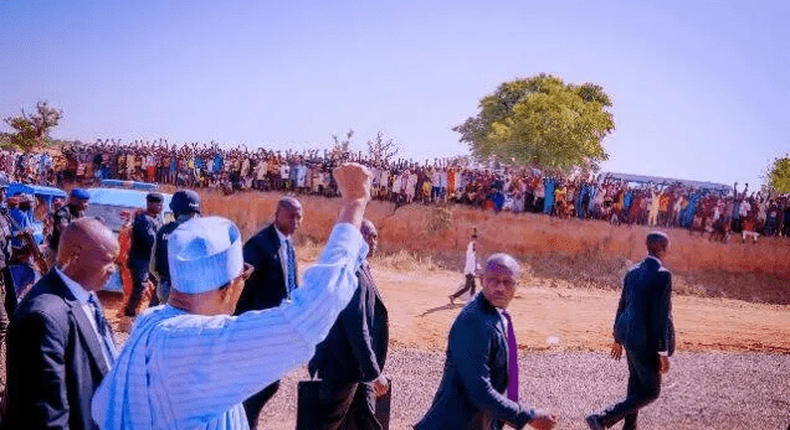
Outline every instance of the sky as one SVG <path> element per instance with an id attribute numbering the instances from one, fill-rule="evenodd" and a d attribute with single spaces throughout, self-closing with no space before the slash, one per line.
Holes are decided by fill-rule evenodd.
<path id="1" fill-rule="evenodd" d="M 34 108 L 37 101 L 47 101 L 65 113 L 51 137 L 87 141 L 116 137 L 126 141 L 166 138 L 171 143 L 214 141 L 282 149 L 325 148 L 351 128 L 355 133 L 352 146 L 364 151 L 366 141 L 380 131 L 400 144 L 404 156 L 418 160 L 468 154 L 468 148 L 451 128 L 478 112 L 478 102 L 504 82 L 548 72 L 574 84 L 589 82 L 601 85 L 612 98 L 616 131 L 602 142 L 611 158 L 601 166 L 606 171 L 718 182 L 759 184 L 770 161 L 790 151 L 790 1 L 676 1 L 654 2 L 616 1 L 298 1 L 145 1 L 124 2 L 0 1 L 0 116 L 7 117 Z"/>

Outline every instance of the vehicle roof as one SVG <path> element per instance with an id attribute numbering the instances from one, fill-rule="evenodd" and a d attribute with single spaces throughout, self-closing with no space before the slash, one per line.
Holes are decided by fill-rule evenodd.
<path id="1" fill-rule="evenodd" d="M 25 193 L 50 197 L 61 197 L 65 198 L 69 195 L 64 191 L 58 188 L 45 186 L 27 184 L 17 183 L 10 183 L 6 190 L 6 195 L 9 197 L 19 194 Z"/>
<path id="2" fill-rule="evenodd" d="M 90 194 L 89 204 L 95 204 L 116 206 L 132 208 L 143 208 L 147 206 L 146 197 L 149 192 L 129 189 L 107 188 L 91 188 L 87 190 Z M 170 208 L 170 201 L 173 195 L 165 193 L 160 193 L 164 196 L 163 207 L 163 212 L 167 213 L 172 212 Z"/>

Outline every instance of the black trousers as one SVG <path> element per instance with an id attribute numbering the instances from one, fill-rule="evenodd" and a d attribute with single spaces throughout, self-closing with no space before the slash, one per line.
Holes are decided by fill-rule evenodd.
<path id="1" fill-rule="evenodd" d="M 376 400 L 373 388 L 370 383 L 343 383 L 324 380 L 320 384 L 319 397 L 320 404 L 315 412 L 316 416 L 317 430 L 381 430 L 382 426 L 375 417 Z"/>
<path id="2" fill-rule="evenodd" d="M 250 430 L 257 430 L 257 423 L 260 412 L 265 405 L 274 395 L 279 390 L 280 381 L 278 380 L 268 386 L 261 391 L 255 394 L 243 402 L 244 407 Z"/>
<path id="3" fill-rule="evenodd" d="M 465 292 L 471 289 L 470 296 L 474 295 L 476 287 L 475 276 L 471 274 L 467 274 L 466 279 L 465 286 L 451 296 L 453 300 L 454 299 L 460 296 Z"/>
<path id="4" fill-rule="evenodd" d="M 132 290 L 128 301 L 123 312 L 125 316 L 134 317 L 137 315 L 137 309 L 142 299 L 147 283 L 150 279 L 150 271 L 147 262 L 142 260 L 136 260 L 130 259 L 128 266 L 130 270 L 132 281 Z"/>
<path id="5" fill-rule="evenodd" d="M 640 409 L 657 399 L 660 393 L 661 378 L 659 357 L 657 353 L 637 353 L 626 350 L 626 357 L 628 362 L 629 374 L 627 397 L 622 401 L 608 408 L 600 417 L 600 421 L 605 427 L 609 427 L 624 419 L 623 430 L 635 430 L 637 426 L 637 416 Z"/>

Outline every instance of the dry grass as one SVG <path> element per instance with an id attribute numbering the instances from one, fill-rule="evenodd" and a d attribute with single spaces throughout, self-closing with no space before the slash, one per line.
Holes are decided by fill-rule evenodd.
<path id="1" fill-rule="evenodd" d="M 396 209 L 389 203 L 371 202 L 366 215 L 379 227 L 381 252 L 377 263 L 400 270 L 462 269 L 465 246 L 475 227 L 480 235 L 480 255 L 484 256 L 495 252 L 509 252 L 525 262 L 536 277 L 547 280 L 549 287 L 567 281 L 579 288 L 618 289 L 622 276 L 631 264 L 644 256 L 644 238 L 650 228 L 638 226 L 615 226 L 599 221 L 564 220 L 533 214 L 492 213 L 461 206 L 428 207 L 421 205 L 410 205 Z M 735 298 L 755 302 L 790 304 L 790 240 L 762 237 L 758 244 L 712 243 L 682 230 L 667 229 L 673 244 L 665 263 L 675 272 L 675 289 L 678 293 L 702 296 Z M 228 217 L 237 223 L 246 238 L 271 221 L 279 194 L 255 192 L 225 196 L 218 193 L 203 192 L 205 212 Z M 315 260 L 321 244 L 330 232 L 339 208 L 339 200 L 300 195 L 305 211 L 303 226 L 298 234 L 299 258 L 306 261 Z"/>

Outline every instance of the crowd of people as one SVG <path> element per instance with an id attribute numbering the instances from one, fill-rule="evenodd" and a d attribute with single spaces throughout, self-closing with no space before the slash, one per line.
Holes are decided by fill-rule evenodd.
<path id="1" fill-rule="evenodd" d="M 1 429 L 190 429 L 195 428 L 258 429 L 259 413 L 278 390 L 281 376 L 307 362 L 312 381 L 299 389 L 297 429 L 334 430 L 344 428 L 375 430 L 388 428 L 389 408 L 379 408 L 376 399 L 390 394 L 390 380 L 384 371 L 389 341 L 388 313 L 367 258 L 377 250 L 378 236 L 375 225 L 364 217 L 372 192 L 371 171 L 359 163 L 344 163 L 332 171 L 342 203 L 337 220 L 318 262 L 299 276 L 292 238 L 303 222 L 303 207 L 296 196 L 280 198 L 272 222 L 244 243 L 234 222 L 203 213 L 199 194 L 186 188 L 175 192 L 169 204 L 176 218 L 165 225 L 161 221 L 163 195 L 151 191 L 131 226 L 131 249 L 126 250 L 101 219 L 84 215 L 91 195 L 79 187 L 71 190 L 68 201 L 56 213 L 57 240 L 51 270 L 41 268 L 35 284 L 19 298 L 13 296 L 7 335 L 7 388 L 0 420 Z M 500 430 L 507 424 L 514 428 L 554 429 L 558 416 L 527 404 L 519 382 L 519 359 L 513 319 L 507 311 L 521 278 L 520 264 L 509 254 L 493 253 L 482 266 L 477 261 L 476 230 L 467 248 L 466 287 L 450 297 L 451 303 L 469 288 L 472 293 L 450 329 L 445 367 L 433 402 L 413 428 L 423 430 L 458 428 Z M 655 231 L 646 237 L 648 257 L 626 275 L 614 325 L 612 357 L 619 359 L 625 349 L 630 375 L 625 400 L 585 419 L 590 429 L 599 430 L 624 420 L 627 428 L 635 428 L 639 409 L 656 400 L 674 348 L 674 328 L 671 315 L 671 273 L 660 263 L 669 249 L 669 236 Z M 122 313 L 135 321 L 123 346 L 118 345 L 98 295 L 113 277 L 119 264 L 129 265 L 135 284 Z M 145 289 L 152 293 L 149 310 L 137 315 Z M 483 290 L 474 296 L 478 276 Z"/>
<path id="2" fill-rule="evenodd" d="M 226 149 L 214 144 L 168 145 L 165 141 L 139 142 L 123 145 L 116 141 L 98 141 L 91 144 L 65 144 L 58 153 L 53 151 L 29 154 L 0 152 L 0 168 L 9 176 L 21 182 L 57 185 L 67 182 L 91 182 L 100 179 L 114 179 L 153 182 L 194 189 L 201 188 L 221 189 L 226 194 L 248 190 L 258 190 L 330 196 L 337 196 L 337 186 L 331 174 L 334 167 L 345 161 L 354 161 L 366 165 L 372 172 L 373 198 L 398 204 L 463 204 L 487 210 L 540 213 L 563 218 L 598 219 L 614 223 L 686 228 L 714 240 L 729 241 L 733 234 L 739 235 L 741 241 L 756 241 L 758 236 L 790 236 L 790 196 L 749 190 L 748 184 L 739 192 L 738 186 L 709 188 L 690 186 L 679 181 L 672 183 L 633 183 L 602 174 L 596 176 L 577 173 L 567 175 L 530 168 L 506 166 L 497 162 L 482 164 L 459 158 L 420 163 L 403 159 L 388 161 L 365 155 L 314 150 L 294 151 L 251 150 L 244 146 Z"/>

